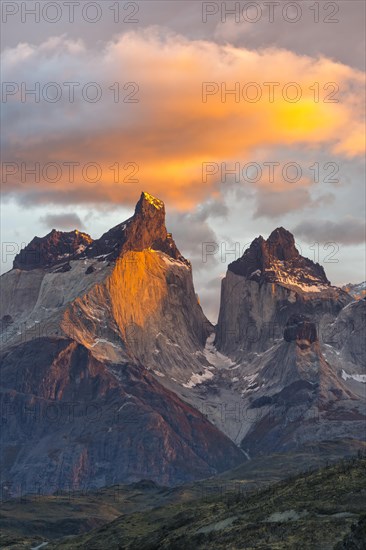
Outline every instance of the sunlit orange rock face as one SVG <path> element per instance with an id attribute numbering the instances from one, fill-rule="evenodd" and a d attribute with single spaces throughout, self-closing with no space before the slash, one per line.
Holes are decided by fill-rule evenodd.
<path id="1" fill-rule="evenodd" d="M 200 372 L 206 363 L 203 354 L 197 354 L 197 349 L 202 351 L 207 337 L 213 329 L 205 317 L 195 295 L 190 262 L 181 255 L 165 226 L 165 210 L 163 202 L 143 192 L 138 203 L 133 217 L 110 230 L 90 246 L 81 257 L 81 261 L 93 262 L 96 270 L 101 263 L 106 264 L 104 277 L 89 288 L 69 304 L 63 315 L 62 328 L 65 333 L 91 349 L 96 356 L 140 362 L 146 367 L 174 377 L 185 377 L 185 383 L 194 372 Z M 104 342 L 96 344 L 96 333 Z"/>
<path id="2" fill-rule="evenodd" d="M 136 359 L 151 367 L 160 367 L 166 372 L 174 373 L 175 367 L 187 372 L 187 363 L 192 371 L 203 367 L 194 354 L 196 350 L 202 348 L 210 330 L 210 325 L 205 318 L 195 296 L 190 267 L 183 263 L 168 260 L 162 253 L 152 250 L 145 250 L 141 252 L 129 252 L 117 260 L 113 271 L 106 284 L 110 298 L 113 317 L 120 330 L 127 348 Z"/>
<path id="3" fill-rule="evenodd" d="M 128 252 L 117 260 L 113 271 L 106 284 L 111 300 L 112 313 L 127 347 L 133 354 L 137 354 L 137 339 L 143 343 L 151 324 L 151 320 L 155 317 L 161 318 L 164 303 L 167 299 L 168 293 L 168 286 L 166 280 L 166 266 L 160 257 L 152 250 L 146 250 L 139 252 Z"/>

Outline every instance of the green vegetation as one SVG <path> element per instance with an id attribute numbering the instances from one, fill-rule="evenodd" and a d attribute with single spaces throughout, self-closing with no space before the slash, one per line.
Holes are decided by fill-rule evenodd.
<path id="1" fill-rule="evenodd" d="M 115 486 L 88 492 L 63 493 L 50 496 L 35 495 L 4 502 L 1 507 L 1 521 L 0 548 L 10 550 L 28 550 L 47 540 L 47 550 L 108 549 L 154 550 L 161 549 L 258 549 L 333 549 L 338 543 L 337 550 L 366 549 L 366 542 L 355 542 L 366 538 L 364 520 L 366 496 L 366 445 L 359 442 L 323 442 L 321 448 L 306 448 L 294 453 L 258 457 L 218 476 L 175 488 L 161 487 L 150 481 Z M 338 458 L 348 454 L 348 458 Z"/>
<path id="2" fill-rule="evenodd" d="M 351 528 L 358 523 L 364 513 L 366 496 L 366 457 L 360 457 L 342 461 L 334 466 L 323 467 L 316 471 L 302 474 L 247 495 L 229 489 L 226 493 L 219 496 L 208 496 L 202 499 L 185 503 L 178 503 L 153 509 L 148 514 L 140 512 L 122 516 L 110 523 L 85 535 L 55 544 L 49 545 L 48 549 L 67 550 L 87 549 L 94 550 L 116 550 L 121 549 L 158 550 L 213 549 L 217 550 L 256 549 L 278 550 L 282 549 L 321 550 L 332 549 L 353 531 L 358 536 L 363 526 Z"/>

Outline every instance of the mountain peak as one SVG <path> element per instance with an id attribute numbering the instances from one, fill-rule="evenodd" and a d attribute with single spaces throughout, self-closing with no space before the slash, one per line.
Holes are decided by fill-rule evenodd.
<path id="1" fill-rule="evenodd" d="M 98 239 L 94 240 L 88 235 L 76 229 L 70 232 L 64 232 L 52 229 L 50 233 L 41 238 L 36 237 L 15 257 L 13 268 L 28 270 L 39 268 L 49 268 L 64 262 L 86 258 L 96 258 L 107 261 L 113 261 L 128 251 L 142 251 L 146 249 L 151 249 L 163 252 L 172 258 L 180 261 L 190 266 L 189 262 L 181 255 L 171 235 L 167 231 L 165 224 L 165 205 L 161 200 L 146 192 L 142 192 L 132 217 L 109 230 Z"/>
<path id="2" fill-rule="evenodd" d="M 165 209 L 163 201 L 157 198 L 146 192 L 142 192 L 139 202 L 137 204 L 136 208 L 141 204 L 141 205 L 145 203 L 146 202 L 154 207 L 155 209 L 160 210 Z"/>
<path id="3" fill-rule="evenodd" d="M 294 239 L 293 234 L 282 226 L 280 226 L 273 230 L 268 239 L 274 238 L 276 236 L 283 236 L 288 237 Z"/>
<path id="4" fill-rule="evenodd" d="M 129 251 L 141 251 L 149 248 L 162 251 L 176 259 L 182 258 L 170 234 L 168 234 L 165 224 L 165 207 L 163 201 L 153 196 L 146 192 L 142 192 L 139 200 L 136 205 L 134 214 L 131 218 L 107 231 L 100 239 L 96 240 L 93 244 L 86 252 L 88 257 L 102 256 L 106 259 L 113 260 Z"/>
<path id="5" fill-rule="evenodd" d="M 77 256 L 83 252 L 94 241 L 88 234 L 75 230 L 68 232 L 53 230 L 43 237 L 34 237 L 30 243 L 16 255 L 13 264 L 13 268 L 17 269 L 28 270 L 39 268 L 49 267 Z"/>
<path id="6" fill-rule="evenodd" d="M 146 192 L 142 192 L 139 200 L 136 205 L 134 216 L 130 219 L 138 219 L 140 224 L 149 224 L 153 223 L 156 229 L 164 233 L 164 230 L 166 233 L 165 224 L 165 207 L 164 202 L 157 198 Z"/>
<path id="7" fill-rule="evenodd" d="M 275 257 L 282 261 L 292 259 L 300 256 L 298 251 L 295 246 L 295 240 L 293 235 L 287 230 L 282 227 L 278 227 L 270 235 L 267 241 L 268 246 L 270 254 Z"/>
<path id="8" fill-rule="evenodd" d="M 228 270 L 236 274 L 259 283 L 267 282 L 280 284 L 284 286 L 307 292 L 318 292 L 330 285 L 322 266 L 300 255 L 295 245 L 294 235 L 282 227 L 277 227 L 266 240 L 261 236 L 254 239 L 241 258 L 229 264 Z"/>

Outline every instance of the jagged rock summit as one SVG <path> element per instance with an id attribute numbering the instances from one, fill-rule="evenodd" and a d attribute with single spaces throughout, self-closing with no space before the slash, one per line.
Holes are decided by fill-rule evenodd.
<path id="1" fill-rule="evenodd" d="M 236 274 L 258 282 L 270 282 L 282 284 L 283 286 L 299 288 L 303 290 L 316 292 L 328 287 L 330 283 L 325 274 L 323 267 L 307 258 L 301 256 L 295 245 L 295 241 L 293 235 L 283 227 L 279 227 L 272 232 L 266 241 L 261 235 L 253 241 L 241 258 L 229 264 L 228 269 Z"/>
<path id="2" fill-rule="evenodd" d="M 322 334 L 324 323 L 330 323 L 343 307 L 353 300 L 345 291 L 331 285 L 322 266 L 301 255 L 296 247 L 293 234 L 281 227 L 274 230 L 266 241 L 262 236 L 256 237 L 241 258 L 229 264 L 226 276 L 222 282 L 221 302 L 217 329 L 216 344 L 219 350 L 237 359 L 242 358 L 250 352 L 261 352 L 271 347 L 276 339 L 282 339 L 283 330 L 291 315 L 306 314 L 312 322 L 320 325 L 318 332 Z"/>
<path id="3" fill-rule="evenodd" d="M 302 256 L 296 248 L 293 235 L 283 228 L 277 228 L 266 241 L 262 236 L 256 238 L 240 259 L 230 264 L 222 284 L 220 310 L 213 351 L 221 358 L 220 367 L 209 380 L 193 391 L 197 399 L 203 395 L 208 402 L 215 403 L 220 413 L 211 413 L 217 426 L 231 436 L 252 458 L 254 454 L 293 449 L 310 441 L 316 445 L 319 441 L 340 439 L 350 436 L 361 440 L 364 436 L 365 408 L 364 384 L 366 380 L 362 363 L 366 353 L 360 336 L 366 301 L 352 302 L 352 297 L 341 289 L 331 285 L 321 266 Z"/>
<path id="4" fill-rule="evenodd" d="M 181 254 L 165 225 L 165 207 L 164 202 L 143 191 L 132 217 L 114 227 L 95 240 L 78 231 L 66 232 L 54 231 L 42 238 L 37 237 L 15 258 L 13 270 L 3 276 L 3 315 L 12 317 L 14 323 L 2 323 L 2 330 L 6 329 L 5 347 L 11 342 L 15 343 L 28 332 L 34 337 L 35 332 L 54 336 L 65 335 L 74 339 L 111 359 L 140 361 L 152 370 L 167 371 L 176 378 L 180 378 L 177 367 L 187 383 L 192 374 L 208 363 L 203 357 L 194 353 L 202 348 L 208 335 L 213 329 L 205 317 L 194 292 L 191 265 Z M 192 367 L 191 371 L 186 369 L 187 361 Z"/>
<path id="5" fill-rule="evenodd" d="M 160 250 L 174 259 L 179 260 L 187 265 L 191 265 L 180 253 L 171 235 L 167 231 L 165 224 L 165 207 L 164 202 L 143 191 L 136 206 L 134 215 L 124 222 L 114 227 L 105 233 L 98 239 L 94 240 L 87 234 L 76 230 L 69 232 L 65 232 L 53 230 L 42 238 L 36 237 L 15 257 L 12 268 L 27 270 L 42 268 L 50 268 L 74 260 L 89 258 L 95 258 L 102 260 L 114 261 L 128 251 L 140 251 L 147 249 Z"/>
<path id="6" fill-rule="evenodd" d="M 134 215 L 129 219 L 123 223 L 116 226 L 107 232 L 99 239 L 93 242 L 85 251 L 86 257 L 102 257 L 109 260 L 114 260 L 118 257 L 129 251 L 141 251 L 145 249 L 151 249 L 163 252 L 175 260 L 179 260 L 187 265 L 191 264 L 180 253 L 176 246 L 171 234 L 168 233 L 165 224 L 165 207 L 162 201 L 145 192 L 143 192 L 136 206 Z"/>
<path id="7" fill-rule="evenodd" d="M 30 243 L 16 255 L 13 264 L 14 269 L 30 270 L 40 268 L 47 268 L 61 263 L 65 263 L 65 260 L 79 256 L 92 243 L 92 239 L 88 234 L 75 230 L 68 232 L 63 232 L 54 229 L 44 237 L 34 237 Z"/>

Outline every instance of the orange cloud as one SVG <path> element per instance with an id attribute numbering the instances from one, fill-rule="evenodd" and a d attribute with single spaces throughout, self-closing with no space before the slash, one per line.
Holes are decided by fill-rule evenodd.
<path id="1" fill-rule="evenodd" d="M 147 189 L 182 210 L 189 209 L 214 191 L 215 178 L 202 181 L 202 162 L 249 161 L 258 148 L 300 147 L 326 148 L 331 155 L 356 156 L 363 154 L 362 102 L 364 79 L 359 71 L 325 58 L 313 58 L 274 48 L 256 51 L 205 41 L 195 41 L 173 34 L 165 34 L 156 28 L 122 35 L 99 52 L 88 51 L 83 44 L 60 37 L 37 47 L 23 44 L 3 54 L 3 80 L 8 81 L 46 82 L 57 81 L 98 82 L 103 89 L 103 98 L 94 105 L 81 100 L 71 104 L 65 100 L 53 105 L 45 102 L 20 104 L 18 96 L 11 97 L 5 106 L 8 110 L 3 162 L 48 163 L 78 162 L 73 183 L 66 168 L 57 181 L 51 182 L 41 176 L 38 182 L 22 178 L 20 172 L 8 176 L 5 189 L 23 201 L 66 203 L 95 202 L 134 203 L 137 189 Z M 115 81 L 139 83 L 138 103 L 114 103 L 110 87 Z M 81 168 L 92 161 L 101 167 L 101 181 L 91 181 L 83 175 Z M 211 83 L 212 94 L 201 100 L 204 82 Z M 237 87 L 237 97 L 229 93 L 223 102 L 221 92 Z M 275 83 L 273 101 L 269 101 L 270 87 L 264 83 Z M 262 95 L 257 102 L 250 101 L 258 89 Z M 300 90 L 301 94 L 297 102 L 291 102 L 283 96 L 293 99 Z M 112 167 L 117 163 L 120 168 L 119 179 Z M 138 171 L 131 167 L 130 163 L 138 164 Z"/>

